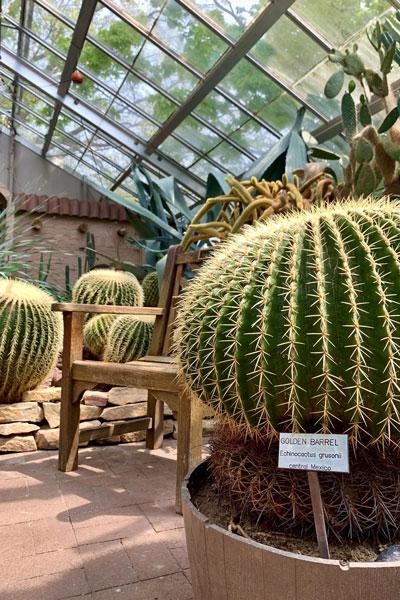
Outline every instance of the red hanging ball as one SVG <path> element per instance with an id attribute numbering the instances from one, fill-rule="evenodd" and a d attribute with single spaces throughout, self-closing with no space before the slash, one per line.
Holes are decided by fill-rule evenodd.
<path id="1" fill-rule="evenodd" d="M 71 80 L 72 82 L 80 85 L 83 82 L 84 78 L 83 74 L 77 70 L 73 72 L 71 76 Z"/>

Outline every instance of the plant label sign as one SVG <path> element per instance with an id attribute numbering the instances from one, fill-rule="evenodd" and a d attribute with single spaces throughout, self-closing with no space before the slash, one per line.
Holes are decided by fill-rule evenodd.
<path id="1" fill-rule="evenodd" d="M 281 433 L 280 435 L 278 468 L 313 471 L 332 472 L 340 472 L 349 473 L 348 440 L 348 435 L 315 434 L 285 433 Z"/>

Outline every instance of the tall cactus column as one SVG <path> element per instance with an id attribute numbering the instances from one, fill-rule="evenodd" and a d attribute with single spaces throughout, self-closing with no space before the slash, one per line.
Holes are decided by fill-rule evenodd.
<path id="1" fill-rule="evenodd" d="M 179 314 L 176 341 L 182 373 L 193 392 L 246 431 L 267 438 L 275 438 L 280 431 L 347 432 L 354 447 L 360 442 L 387 444 L 400 441 L 399 341 L 400 281 L 400 204 L 368 199 L 361 202 L 348 202 L 293 215 L 278 217 L 265 224 L 247 228 L 243 234 L 234 236 L 220 247 L 189 286 Z"/>

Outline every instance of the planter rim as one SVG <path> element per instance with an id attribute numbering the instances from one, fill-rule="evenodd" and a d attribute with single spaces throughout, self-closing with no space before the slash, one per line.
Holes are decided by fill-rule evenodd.
<path id="1" fill-rule="evenodd" d="M 374 562 L 350 562 L 333 559 L 325 559 L 279 549 L 265 544 L 233 534 L 224 528 L 209 521 L 208 517 L 199 511 L 194 505 L 191 500 L 191 495 L 188 486 L 191 479 L 195 476 L 198 469 L 204 469 L 209 459 L 205 459 L 190 470 L 184 480 L 181 488 L 182 500 L 183 505 L 201 521 L 205 526 L 236 540 L 240 540 L 244 544 L 254 546 L 259 549 L 270 552 L 278 556 L 284 556 L 302 562 L 315 563 L 339 567 L 345 571 L 351 568 L 363 569 L 368 568 L 396 568 L 400 569 L 400 561 Z"/>

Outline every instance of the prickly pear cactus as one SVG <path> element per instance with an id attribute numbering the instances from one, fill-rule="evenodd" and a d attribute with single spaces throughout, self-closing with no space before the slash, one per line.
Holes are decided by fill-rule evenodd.
<path id="1" fill-rule="evenodd" d="M 100 357 L 104 350 L 109 332 L 112 325 L 118 316 L 111 314 L 101 314 L 93 317 L 85 324 L 84 331 L 84 346 L 95 356 Z"/>
<path id="2" fill-rule="evenodd" d="M 27 390 L 32 389 L 42 381 L 55 365 L 62 337 L 62 323 L 60 315 L 51 311 L 52 297 L 48 294 L 34 285 L 21 281 L 6 279 L 0 279 L 0 402 L 14 402 L 20 400 L 22 393 Z"/>
<path id="3" fill-rule="evenodd" d="M 72 293 L 72 301 L 76 303 L 107 305 L 143 306 L 143 291 L 136 277 L 131 273 L 109 269 L 95 269 L 82 275 L 74 285 Z"/>
<path id="4" fill-rule="evenodd" d="M 147 353 L 153 331 L 154 323 L 154 317 L 137 317 L 129 315 L 125 315 L 117 318 L 110 329 L 104 353 L 104 361 L 110 362 L 123 363 L 139 359 Z"/>
<path id="5" fill-rule="evenodd" d="M 276 437 L 278 431 L 349 432 L 352 444 L 400 442 L 400 326 L 399 317 L 400 295 L 400 204 L 382 200 L 367 199 L 363 201 L 351 201 L 275 218 L 265 224 L 249 227 L 223 244 L 188 286 L 179 313 L 175 340 L 183 377 L 196 395 L 248 431 L 268 438 Z"/>
<path id="6" fill-rule="evenodd" d="M 144 306 L 149 307 L 155 307 L 158 305 L 159 297 L 159 293 L 158 276 L 156 271 L 149 273 L 144 277 L 142 282 L 142 286 L 144 294 Z"/>

